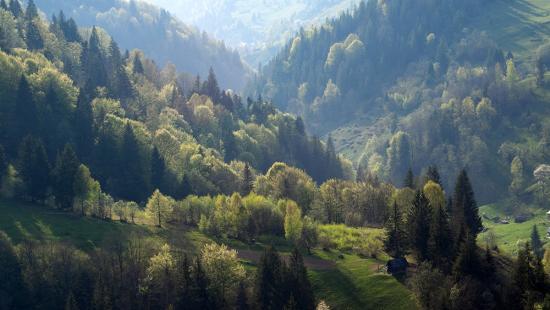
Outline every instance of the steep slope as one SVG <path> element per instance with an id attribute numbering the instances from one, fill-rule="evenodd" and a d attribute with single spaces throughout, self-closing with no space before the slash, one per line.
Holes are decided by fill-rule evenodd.
<path id="1" fill-rule="evenodd" d="M 147 0 L 171 11 L 185 22 L 196 25 L 223 40 L 231 46 L 237 47 L 247 62 L 255 67 L 258 63 L 265 63 L 270 60 L 291 36 L 302 27 L 306 27 L 323 23 L 325 19 L 337 16 L 340 12 L 350 9 L 360 1 L 358 0 L 315 0 L 271 1 L 239 0 L 207 0 L 199 1 L 185 0 L 181 1 L 159 0 Z"/>
<path id="2" fill-rule="evenodd" d="M 307 126 L 318 135 L 332 135 L 337 149 L 353 159 L 357 165 L 399 185 L 410 167 L 418 175 L 431 164 L 439 165 L 446 188 L 452 188 L 452 171 L 467 166 L 479 188 L 481 201 L 489 201 L 507 196 L 511 188 L 516 196 L 525 189 L 523 182 L 532 184 L 532 172 L 536 166 L 549 160 L 547 152 L 540 149 L 545 145 L 548 111 L 548 96 L 543 76 L 548 49 L 536 49 L 548 40 L 546 21 L 550 12 L 545 1 L 445 1 L 441 2 L 400 0 L 396 1 L 369 1 L 350 14 L 345 14 L 321 27 L 300 33 L 265 67 L 249 89 L 250 93 L 271 99 L 281 108 L 303 116 Z M 536 71 L 534 64 L 535 57 L 540 61 Z M 516 168 L 510 168 L 514 159 Z"/>
<path id="3" fill-rule="evenodd" d="M 130 49 L 136 48 L 142 50 L 153 58 L 159 65 L 163 66 L 168 63 L 173 63 L 180 71 L 206 76 L 210 67 L 214 68 L 223 87 L 239 90 L 243 87 L 248 71 L 247 66 L 242 62 L 238 53 L 228 48 L 221 42 L 216 40 L 181 22 L 166 11 L 147 3 L 135 1 L 111 0 L 91 1 L 73 1 L 45 0 L 38 3 L 40 9 L 50 16 L 63 10 L 67 17 L 73 17 L 79 25 L 90 27 L 96 25 L 106 29 L 123 48 Z"/>

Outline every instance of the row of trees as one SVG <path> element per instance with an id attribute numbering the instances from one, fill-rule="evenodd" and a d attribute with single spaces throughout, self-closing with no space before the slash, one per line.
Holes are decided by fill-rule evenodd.
<path id="1" fill-rule="evenodd" d="M 236 252 L 223 245 L 209 244 L 204 246 L 197 257 L 193 258 L 165 244 L 161 246 L 149 243 L 141 235 L 125 239 L 120 236 L 113 237 L 102 247 L 90 253 L 84 253 L 70 246 L 54 243 L 48 244 L 26 241 L 15 247 L 2 231 L 0 237 L 0 271 L 4 278 L 0 286 L 0 295 L 3 308 L 14 309 L 59 308 L 72 309 L 215 309 L 225 308 L 246 309 L 315 309 L 315 301 L 300 252 L 295 250 L 288 260 L 283 260 L 272 247 L 261 256 L 258 271 L 246 271 L 239 261 Z"/>
<path id="2" fill-rule="evenodd" d="M 542 303 L 548 290 L 548 282 L 541 263 L 541 242 L 537 234 L 532 238 L 537 250 L 533 251 L 528 244 L 521 247 L 512 271 L 501 269 L 503 257 L 495 256 L 495 249 L 487 247 L 483 252 L 477 245 L 477 236 L 483 229 L 476 202 L 473 189 L 467 174 L 464 170 L 458 176 L 452 197 L 447 200 L 440 185 L 437 171 L 432 167 L 429 174 L 425 177 L 425 185 L 414 193 L 414 179 L 410 172 L 404 183 L 410 187 L 397 191 L 386 225 L 387 236 L 385 246 L 388 253 L 394 257 L 403 257 L 410 253 L 420 264 L 417 272 L 410 280 L 410 284 L 417 297 L 419 304 L 426 309 L 456 309 L 474 307 L 481 305 L 488 309 L 503 307 L 512 309 L 523 308 L 531 309 L 536 304 Z"/>

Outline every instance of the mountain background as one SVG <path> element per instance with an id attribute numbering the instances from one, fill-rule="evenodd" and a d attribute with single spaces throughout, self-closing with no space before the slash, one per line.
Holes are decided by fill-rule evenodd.
<path id="1" fill-rule="evenodd" d="M 105 29 L 124 49 L 140 49 L 150 56 L 158 65 L 163 66 L 172 62 L 178 70 L 193 75 L 198 74 L 205 78 L 211 66 L 214 70 L 222 87 L 240 91 L 245 84 L 247 77 L 251 71 L 241 59 L 239 53 L 208 34 L 182 22 L 167 11 L 146 2 L 114 0 L 84 1 L 38 0 L 37 5 L 48 17 L 58 13 L 62 9 L 67 18 L 72 17 L 80 25 L 84 27 L 98 26 Z M 192 85 L 185 85 L 188 91 Z"/>
<path id="2" fill-rule="evenodd" d="M 197 26 L 217 38 L 223 40 L 230 46 L 237 48 L 244 58 L 251 66 L 255 67 L 260 63 L 267 63 L 285 43 L 292 36 L 302 27 L 306 28 L 324 23 L 326 19 L 336 17 L 342 12 L 351 9 L 361 1 L 357 0 L 305 0 L 291 1 L 287 0 L 271 1 L 239 0 L 205 0 L 201 1 L 183 0 L 179 1 L 163 0 L 146 0 L 168 10 L 185 22 Z"/>

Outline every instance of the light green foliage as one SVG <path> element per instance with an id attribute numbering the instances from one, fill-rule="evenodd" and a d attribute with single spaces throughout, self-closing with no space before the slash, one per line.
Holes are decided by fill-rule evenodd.
<path id="1" fill-rule="evenodd" d="M 85 214 L 85 206 L 86 202 L 92 199 L 94 193 L 98 191 L 100 187 L 99 183 L 92 178 L 90 171 L 85 165 L 81 164 L 78 169 L 74 181 L 73 188 L 76 199 L 75 204 L 75 208 L 79 208 L 79 211 L 83 214 Z"/>
<path id="2" fill-rule="evenodd" d="M 170 218 L 175 204 L 172 198 L 165 196 L 157 189 L 149 199 L 146 208 L 147 212 L 154 222 L 158 227 L 162 227 L 162 224 L 167 222 Z"/>
<path id="3" fill-rule="evenodd" d="M 432 209 L 441 208 L 445 208 L 445 201 L 446 203 L 445 193 L 442 189 L 440 185 L 432 181 L 430 181 L 424 186 L 423 190 L 424 194 L 430 203 Z"/>
<path id="4" fill-rule="evenodd" d="M 282 200 L 283 207 L 285 204 L 285 219 L 284 223 L 285 235 L 286 239 L 291 241 L 295 243 L 301 238 L 302 234 L 303 225 L 302 218 L 302 213 L 300 209 L 296 203 L 292 201 L 288 201 L 284 202 Z"/>
<path id="5" fill-rule="evenodd" d="M 381 255 L 383 250 L 383 240 L 385 236 L 383 229 L 367 228 L 353 228 L 342 225 L 321 225 L 319 228 L 319 243 L 321 247 L 335 249 L 341 251 L 354 253 L 369 257 L 377 257 Z"/>
<path id="6" fill-rule="evenodd" d="M 210 281 L 210 285 L 212 290 L 217 293 L 220 298 L 222 298 L 224 304 L 233 301 L 236 295 L 238 286 L 244 279 L 246 275 L 244 267 L 241 264 L 237 256 L 237 251 L 229 249 L 226 245 L 218 245 L 214 243 L 204 245 L 201 251 L 201 259 L 207 276 Z"/>

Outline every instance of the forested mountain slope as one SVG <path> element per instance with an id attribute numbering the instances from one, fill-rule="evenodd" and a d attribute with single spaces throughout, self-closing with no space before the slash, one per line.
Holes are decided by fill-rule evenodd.
<path id="1" fill-rule="evenodd" d="M 67 18 L 71 17 L 75 19 L 78 24 L 85 27 L 98 26 L 107 30 L 119 44 L 122 48 L 131 50 L 136 48 L 144 51 L 161 66 L 171 63 L 175 64 L 179 71 L 186 72 L 193 75 L 199 74 L 205 78 L 210 67 L 214 68 L 223 87 L 238 90 L 242 88 L 249 71 L 247 67 L 241 60 L 238 52 L 226 46 L 221 42 L 194 28 L 183 23 L 166 11 L 155 6 L 141 1 L 106 0 L 94 1 L 86 1 L 78 0 L 74 1 L 42 0 L 37 2 L 38 7 L 49 16 L 62 10 Z"/>
<path id="2" fill-rule="evenodd" d="M 246 0 L 205 0 L 201 1 L 187 0 L 174 1 L 168 0 L 147 0 L 169 10 L 185 22 L 195 25 L 222 39 L 231 46 L 238 48 L 245 60 L 254 67 L 259 63 L 265 63 L 270 60 L 292 35 L 302 27 L 307 27 L 323 23 L 325 19 L 334 17 L 358 4 L 360 0 L 318 0 L 268 1 Z"/>
<path id="3" fill-rule="evenodd" d="M 400 182 L 409 168 L 417 175 L 430 163 L 438 165 L 441 169 L 444 185 L 452 185 L 452 171 L 467 166 L 480 186 L 480 195 L 485 202 L 506 196 L 513 181 L 520 179 L 521 186 L 513 185 L 516 194 L 523 193 L 527 186 L 533 183 L 532 170 L 550 159 L 544 149 L 547 134 L 548 100 L 544 72 L 549 61 L 544 20 L 549 13 L 547 4 L 539 1 L 400 1 L 369 1 L 350 14 L 344 14 L 324 26 L 300 33 L 267 65 L 253 83 L 250 92 L 272 99 L 280 108 L 302 115 L 308 128 L 321 135 L 332 134 L 338 149 L 355 161 L 357 165 L 393 182 Z"/>

